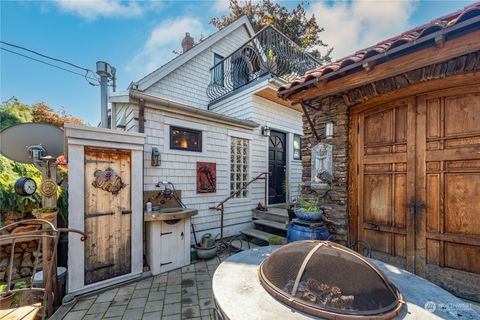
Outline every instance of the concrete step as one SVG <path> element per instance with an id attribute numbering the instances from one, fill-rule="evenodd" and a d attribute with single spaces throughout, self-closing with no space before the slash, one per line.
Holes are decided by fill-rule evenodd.
<path id="1" fill-rule="evenodd" d="M 260 246 L 252 242 L 245 240 L 234 240 L 230 242 L 230 246 L 238 250 L 240 250 L 242 251 L 250 249 L 259 247 Z"/>
<path id="2" fill-rule="evenodd" d="M 287 229 L 287 227 L 285 223 L 283 223 L 271 220 L 265 219 L 256 219 L 258 220 L 253 220 L 253 222 L 256 226 L 257 225 L 268 227 L 279 230 L 286 231 Z"/>
<path id="3" fill-rule="evenodd" d="M 242 230 L 241 233 L 246 236 L 262 240 L 263 241 L 268 242 L 269 237 L 274 236 L 282 238 L 285 242 L 286 239 L 283 237 L 273 234 L 262 231 L 255 229 L 245 229 L 247 230 Z"/>
<path id="4" fill-rule="evenodd" d="M 288 219 L 288 213 L 286 209 L 276 208 L 268 208 L 268 211 L 262 211 L 255 209 L 252 210 L 252 217 L 255 219 L 262 219 L 274 221 L 282 223 L 286 223 Z"/>

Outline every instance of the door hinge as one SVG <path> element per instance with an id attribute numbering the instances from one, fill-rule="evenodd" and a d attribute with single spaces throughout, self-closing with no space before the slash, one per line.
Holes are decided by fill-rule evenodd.
<path id="1" fill-rule="evenodd" d="M 167 232 L 159 234 L 162 236 L 170 234 L 172 234 L 172 232 Z"/>
<path id="2" fill-rule="evenodd" d="M 169 264 L 172 264 L 174 262 L 167 262 L 165 263 L 161 263 L 160 265 L 161 267 Z"/>

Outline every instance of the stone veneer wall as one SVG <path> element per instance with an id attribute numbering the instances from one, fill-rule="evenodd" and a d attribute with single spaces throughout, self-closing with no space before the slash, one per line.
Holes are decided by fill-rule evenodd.
<path id="1" fill-rule="evenodd" d="M 321 140 L 317 140 L 307 120 L 305 115 L 303 116 L 304 130 L 302 156 L 303 176 L 302 178 L 303 184 L 302 194 L 308 198 L 319 198 L 324 211 L 324 220 L 327 224 L 329 231 L 333 236 L 335 241 L 345 244 L 347 242 L 348 226 L 348 214 L 347 210 L 348 196 L 348 113 L 348 108 L 342 99 L 338 98 L 326 98 L 316 103 L 316 107 L 321 111 L 316 111 L 311 118 L 315 125 L 315 129 Z M 333 145 L 333 180 L 329 187 L 326 188 L 310 187 L 311 173 L 311 149 L 319 142 L 325 143 Z M 331 121 L 334 123 L 334 137 L 327 139 L 325 136 L 325 123 Z"/>
<path id="2" fill-rule="evenodd" d="M 392 91 L 428 81 L 480 70 L 480 50 L 454 58 L 370 83 L 335 95 L 306 102 L 319 110 L 309 109 L 309 114 L 321 141 L 317 140 L 305 115 L 303 115 L 303 125 L 304 129 L 302 158 L 303 174 L 302 178 L 303 186 L 302 192 L 305 197 L 320 199 L 321 204 L 324 208 L 324 217 L 330 232 L 334 236 L 334 240 L 345 244 L 348 240 L 348 163 L 349 107 L 357 105 L 370 99 Z M 333 180 L 328 188 L 318 189 L 310 187 L 311 173 L 311 148 L 320 142 L 327 143 L 333 145 Z M 330 139 L 325 138 L 325 123 L 331 120 L 334 124 L 334 137 Z"/>

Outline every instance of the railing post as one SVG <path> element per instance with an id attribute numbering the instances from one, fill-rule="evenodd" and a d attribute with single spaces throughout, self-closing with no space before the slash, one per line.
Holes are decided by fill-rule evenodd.
<path id="1" fill-rule="evenodd" d="M 221 207 L 221 221 L 220 230 L 221 228 L 220 233 L 220 240 L 223 240 L 223 236 L 224 220 L 224 204 L 222 204 Z"/>
<path id="2" fill-rule="evenodd" d="M 265 184 L 264 195 L 264 199 L 265 203 L 264 204 L 266 211 L 268 211 L 268 182 L 269 174 L 267 173 L 265 173 Z"/>

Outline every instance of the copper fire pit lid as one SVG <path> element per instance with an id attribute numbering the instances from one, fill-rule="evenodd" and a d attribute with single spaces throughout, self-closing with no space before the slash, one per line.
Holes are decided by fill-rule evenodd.
<path id="1" fill-rule="evenodd" d="M 310 240 L 294 242 L 286 245 L 273 252 L 260 266 L 259 278 L 262 285 L 268 292 L 282 302 L 300 311 L 319 317 L 330 319 L 391 319 L 398 315 L 404 303 L 402 295 L 383 273 L 361 255 L 343 246 L 327 241 L 315 241 Z"/>

